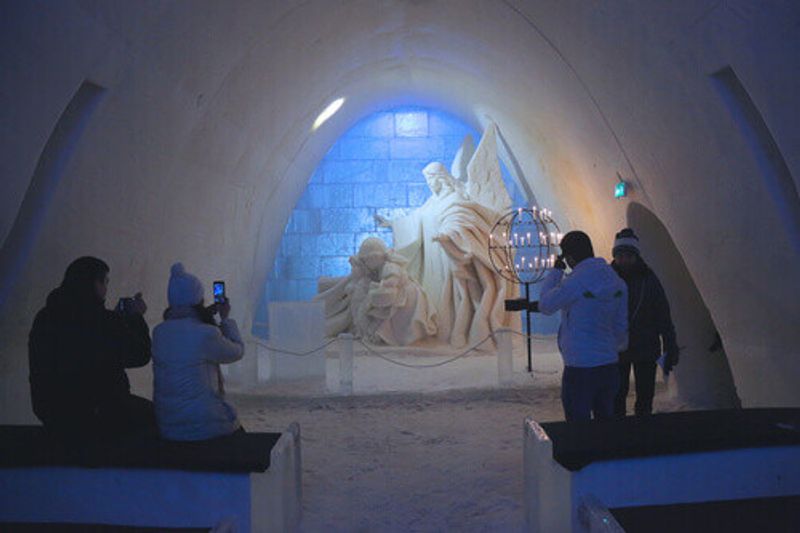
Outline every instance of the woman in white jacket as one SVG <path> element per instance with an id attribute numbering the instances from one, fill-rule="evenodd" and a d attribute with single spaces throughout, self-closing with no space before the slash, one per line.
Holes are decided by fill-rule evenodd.
<path id="1" fill-rule="evenodd" d="M 156 415 L 161 436 L 169 440 L 186 441 L 203 440 L 230 434 L 242 430 L 235 409 L 225 401 L 220 365 L 240 360 L 243 355 L 243 344 L 236 322 L 229 318 L 230 306 L 228 302 L 208 308 L 204 307 L 204 289 L 202 283 L 194 276 L 186 272 L 182 264 L 177 263 L 172 267 L 168 290 L 169 307 L 164 314 L 164 321 L 153 330 L 154 400 Z M 221 324 L 217 325 L 212 317 L 217 311 L 221 315 Z"/>

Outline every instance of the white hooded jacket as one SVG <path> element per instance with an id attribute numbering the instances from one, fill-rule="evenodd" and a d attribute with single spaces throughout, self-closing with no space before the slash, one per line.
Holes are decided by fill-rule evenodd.
<path id="1" fill-rule="evenodd" d="M 549 316 L 561 309 L 561 323 L 558 336 L 559 348 L 566 366 L 579 367 L 595 367 L 618 362 L 618 353 L 627 349 L 628 334 L 627 285 L 602 258 L 591 258 L 580 262 L 569 276 L 565 277 L 562 270 L 554 269 L 543 282 L 539 304 L 539 311 Z"/>
<path id="2" fill-rule="evenodd" d="M 229 434 L 241 427 L 234 408 L 224 401 L 223 392 L 220 388 L 219 364 L 234 362 L 242 358 L 244 349 L 240 334 L 235 321 L 231 319 L 224 319 L 219 327 L 203 322 L 192 312 L 185 317 L 166 320 L 155 328 L 153 334 L 154 402 L 159 429 L 163 438 L 171 440 L 202 440 Z"/>

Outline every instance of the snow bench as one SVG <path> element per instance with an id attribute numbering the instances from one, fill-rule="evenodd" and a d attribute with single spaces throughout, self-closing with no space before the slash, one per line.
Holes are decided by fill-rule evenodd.
<path id="1" fill-rule="evenodd" d="M 529 418 L 525 420 L 524 443 L 524 472 L 526 525 L 528 531 L 543 532 L 588 531 L 587 516 L 601 516 L 597 508 L 605 508 L 620 519 L 642 516 L 648 507 L 655 512 L 662 506 L 706 503 L 711 502 L 772 500 L 779 503 L 778 498 L 800 495 L 800 408 L 703 411 L 657 414 L 643 420 L 634 417 L 604 422 L 557 422 L 540 424 Z M 595 512 L 586 512 L 587 502 Z"/>
<path id="2" fill-rule="evenodd" d="M 139 437 L 112 444 L 107 443 L 67 449 L 55 442 L 39 426 L 0 426 L 0 531 L 6 523 L 60 523 L 97 524 L 162 528 L 209 528 L 230 523 L 236 532 L 291 531 L 298 527 L 301 511 L 301 464 L 299 427 L 295 422 L 283 433 L 243 433 L 203 442 L 169 442 L 150 437 Z"/>

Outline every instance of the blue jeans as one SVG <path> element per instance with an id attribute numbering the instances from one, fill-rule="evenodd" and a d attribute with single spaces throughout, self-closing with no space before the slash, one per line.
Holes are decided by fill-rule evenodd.
<path id="1" fill-rule="evenodd" d="M 615 363 L 596 367 L 578 367 L 566 366 L 563 372 L 561 397 L 565 415 L 566 421 L 591 420 L 593 414 L 595 420 L 611 419 L 614 415 L 614 408 L 615 400 L 620 384 L 620 377 L 618 365 Z"/>

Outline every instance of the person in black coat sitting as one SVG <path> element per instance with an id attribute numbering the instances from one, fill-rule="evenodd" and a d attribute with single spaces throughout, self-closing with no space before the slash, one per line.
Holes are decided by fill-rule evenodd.
<path id="1" fill-rule="evenodd" d="M 635 415 L 640 416 L 652 414 L 657 362 L 663 351 L 665 355 L 664 372 L 669 373 L 678 362 L 679 354 L 675 330 L 671 317 L 669 304 L 664 290 L 658 278 L 641 257 L 638 238 L 632 229 L 624 229 L 617 234 L 613 251 L 614 260 L 612 266 L 628 287 L 629 339 L 628 350 L 619 354 L 620 387 L 615 404 L 615 415 L 623 418 L 626 414 L 626 399 L 629 389 L 631 366 L 634 370 L 636 390 Z"/>
<path id="2" fill-rule="evenodd" d="M 90 256 L 75 260 L 68 268 L 62 284 L 48 295 L 46 306 L 36 315 L 29 337 L 30 384 L 34 412 L 47 429 L 63 438 L 81 439 L 156 430 L 153 404 L 148 400 L 132 395 L 125 369 L 144 366 L 151 360 L 151 344 L 148 326 L 143 318 L 146 306 L 140 295 L 124 301 L 115 312 L 105 308 L 109 268 L 105 262 Z"/>

